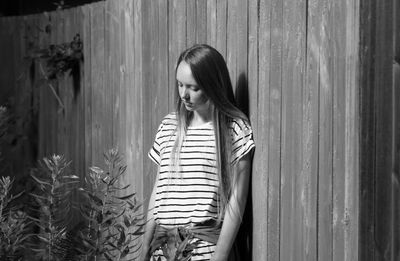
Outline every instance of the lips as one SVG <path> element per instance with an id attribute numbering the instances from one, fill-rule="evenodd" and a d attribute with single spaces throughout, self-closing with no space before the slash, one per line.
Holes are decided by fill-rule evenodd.
<path id="1" fill-rule="evenodd" d="M 194 106 L 192 105 L 194 104 L 183 101 L 183 104 L 187 107 L 191 108 Z"/>
<path id="2" fill-rule="evenodd" d="M 184 100 L 181 101 L 185 104 L 184 105 L 188 106 L 192 106 L 192 103 L 184 101 Z"/>

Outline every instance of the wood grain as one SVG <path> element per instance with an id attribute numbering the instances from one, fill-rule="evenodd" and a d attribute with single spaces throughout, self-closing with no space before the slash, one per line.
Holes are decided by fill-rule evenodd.
<path id="1" fill-rule="evenodd" d="M 243 241 L 252 251 L 252 260 L 289 261 L 363 260 L 371 256 L 380 257 L 381 248 L 394 253 L 390 243 L 399 241 L 390 229 L 395 224 L 396 214 L 390 214 L 386 200 L 392 202 L 398 193 L 397 186 L 389 193 L 385 188 L 393 185 L 388 166 L 396 160 L 383 157 L 389 150 L 394 151 L 384 133 L 392 133 L 392 140 L 396 140 L 395 131 L 398 125 L 389 123 L 392 116 L 386 112 L 398 102 L 383 102 L 392 97 L 393 89 L 377 89 L 395 81 L 391 74 L 389 45 L 385 40 L 393 29 L 383 17 L 391 5 L 355 0 L 188 0 L 120 0 L 100 2 L 60 11 L 20 17 L 0 18 L 0 37 L 8 39 L 0 42 L 0 56 L 9 70 L 0 72 L 1 93 L 28 93 L 32 87 L 38 103 L 38 157 L 54 153 L 63 153 L 74 162 L 71 167 L 83 178 L 89 166 L 103 164 L 103 151 L 117 146 L 126 159 L 128 175 L 122 180 L 145 201 L 149 197 L 158 168 L 146 157 L 161 119 L 175 107 L 175 69 L 178 56 L 184 49 L 195 43 L 210 43 L 225 57 L 240 108 L 248 115 L 253 128 L 256 147 L 253 161 L 250 212 L 245 214 L 244 225 L 253 229 L 252 238 Z M 75 33 L 80 33 L 84 47 L 84 61 L 82 65 L 79 92 L 73 91 L 71 76 L 62 77 L 55 87 L 65 106 L 62 111 L 50 89 L 32 86 L 28 80 L 18 82 L 14 79 L 25 70 L 20 65 L 29 43 L 24 38 L 28 32 L 32 34 L 31 41 L 42 48 L 51 44 L 71 41 Z M 27 25 L 51 26 L 51 33 L 33 31 Z M 19 115 L 27 113 L 22 95 L 16 101 Z M 390 217 L 377 215 L 380 206 Z M 384 58 L 372 59 L 377 52 L 386 54 Z M 2 87 L 16 81 L 12 88 Z M 382 182 L 377 170 L 384 172 Z M 373 229 L 382 225 L 382 232 Z M 386 25 L 386 30 L 377 30 Z"/>

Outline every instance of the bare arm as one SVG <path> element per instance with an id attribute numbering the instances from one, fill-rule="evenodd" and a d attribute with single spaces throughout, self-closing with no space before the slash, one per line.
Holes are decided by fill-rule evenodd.
<path id="1" fill-rule="evenodd" d="M 251 162 L 251 153 L 247 153 L 235 166 L 236 181 L 232 190 L 232 194 L 229 200 L 228 206 L 227 206 L 221 231 L 216 248 L 215 252 L 211 260 L 214 261 L 224 261 L 228 260 L 228 257 L 233 244 L 240 226 L 242 218 L 246 203 L 249 186 Z"/>
<path id="2" fill-rule="evenodd" d="M 154 208 L 155 195 L 156 187 L 156 183 L 153 188 L 151 196 L 149 202 L 147 218 L 147 220 L 145 228 L 145 232 L 143 242 L 141 255 L 140 260 L 142 261 L 146 261 L 150 260 L 151 254 L 150 252 L 149 254 L 150 248 L 150 244 L 153 238 L 155 228 L 156 224 L 154 220 L 153 212 Z"/>

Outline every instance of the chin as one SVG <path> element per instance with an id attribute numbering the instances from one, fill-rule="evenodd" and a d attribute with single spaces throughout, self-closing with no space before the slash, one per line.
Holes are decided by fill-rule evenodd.
<path id="1" fill-rule="evenodd" d="M 192 111 L 190 112 L 194 111 L 194 108 L 189 106 L 188 106 L 185 105 L 185 107 L 187 111 Z"/>

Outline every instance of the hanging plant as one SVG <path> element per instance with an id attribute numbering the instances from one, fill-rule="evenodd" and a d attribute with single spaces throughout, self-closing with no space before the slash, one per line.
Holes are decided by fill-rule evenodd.
<path id="1" fill-rule="evenodd" d="M 79 67 L 81 61 L 83 61 L 83 44 L 78 33 L 70 43 L 64 43 L 56 45 L 54 43 L 47 48 L 36 51 L 36 58 L 46 59 L 46 64 L 45 77 L 48 79 L 55 79 L 59 76 L 63 76 L 66 72 L 70 71 L 70 74 L 72 74 L 73 70 Z"/>
<path id="2" fill-rule="evenodd" d="M 52 44 L 45 48 L 32 51 L 30 57 L 33 61 L 39 59 L 40 72 L 55 96 L 61 108 L 65 108 L 51 81 L 63 76 L 67 73 L 73 77 L 74 93 L 75 97 L 79 90 L 80 74 L 80 66 L 83 59 L 83 44 L 79 34 L 76 34 L 71 42 L 59 44 Z M 42 64 L 41 61 L 45 61 L 45 68 Z"/>

